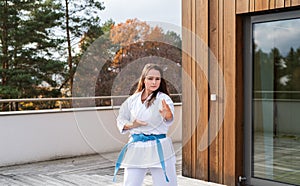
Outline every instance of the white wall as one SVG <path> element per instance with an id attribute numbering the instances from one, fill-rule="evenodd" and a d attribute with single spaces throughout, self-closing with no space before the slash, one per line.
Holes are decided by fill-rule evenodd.
<path id="1" fill-rule="evenodd" d="M 255 101 L 254 104 L 254 113 L 253 113 L 255 117 L 254 124 L 254 131 L 261 132 L 268 132 L 272 134 L 274 130 L 276 130 L 278 134 L 300 135 L 300 124 L 299 126 L 300 118 L 300 102 L 298 101 L 278 101 L 276 102 L 277 114 L 276 118 L 277 120 L 277 126 L 273 126 L 274 121 L 275 117 L 274 112 L 274 108 L 275 104 L 271 101 L 265 100 L 267 101 Z"/>
<path id="2" fill-rule="evenodd" d="M 82 111 L 61 111 L 49 113 L 50 112 L 35 112 L 11 113 L 5 114 L 1 113 L 0 118 L 0 166 L 4 166 L 18 164 L 75 156 L 116 151 L 120 150 L 127 141 L 129 135 L 121 135 L 116 128 L 116 118 L 118 110 L 91 110 Z M 170 129 L 168 135 L 176 142 L 181 141 L 181 106 L 175 106 L 175 123 Z"/>

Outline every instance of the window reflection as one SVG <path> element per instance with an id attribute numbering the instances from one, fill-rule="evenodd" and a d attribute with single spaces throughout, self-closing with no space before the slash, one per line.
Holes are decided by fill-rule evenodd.
<path id="1" fill-rule="evenodd" d="M 252 175 L 253 177 L 300 185 L 300 127 L 299 123 L 300 119 L 300 19 L 285 20 L 257 23 L 253 25 L 253 117 L 253 140 Z"/>
<path id="2" fill-rule="evenodd" d="M 262 88 L 260 86 L 259 80 L 262 76 L 258 73 L 254 76 L 256 81 L 254 89 L 256 98 L 272 98 L 271 93 L 274 93 L 275 99 L 300 99 L 300 19 L 291 19 L 293 20 L 288 20 L 254 24 L 254 62 L 255 72 L 257 72 L 258 68 L 263 68 L 265 73 L 270 74 L 270 76 L 263 77 L 270 83 Z"/>

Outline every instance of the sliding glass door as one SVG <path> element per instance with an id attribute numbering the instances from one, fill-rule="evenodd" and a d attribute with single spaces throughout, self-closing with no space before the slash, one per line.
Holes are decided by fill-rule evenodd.
<path id="1" fill-rule="evenodd" d="M 282 13 L 281 14 L 253 16 L 250 21 L 248 37 L 250 37 L 247 48 L 249 53 L 248 60 L 245 60 L 245 110 L 246 123 L 245 123 L 246 169 L 248 184 L 255 185 L 300 185 L 300 16 L 300 12 Z"/>

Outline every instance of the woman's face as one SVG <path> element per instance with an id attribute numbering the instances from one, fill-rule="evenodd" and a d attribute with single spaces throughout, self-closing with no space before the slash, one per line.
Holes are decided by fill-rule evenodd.
<path id="1" fill-rule="evenodd" d="M 159 71 L 154 69 L 151 69 L 147 74 L 144 81 L 145 87 L 145 88 L 148 92 L 149 94 L 158 89 L 160 85 L 161 81 L 161 75 Z"/>

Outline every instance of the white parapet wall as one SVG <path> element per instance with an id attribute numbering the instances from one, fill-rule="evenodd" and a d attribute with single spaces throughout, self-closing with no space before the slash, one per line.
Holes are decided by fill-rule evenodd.
<path id="1" fill-rule="evenodd" d="M 0 113 L 0 166 L 4 166 L 28 163 L 62 158 L 99 153 L 103 153 L 117 151 L 121 149 L 128 139 L 128 135 L 121 135 L 117 129 L 116 124 L 116 117 L 119 109 L 84 109 L 73 111 L 37 111 L 10 113 Z M 168 136 L 172 138 L 173 142 L 180 142 L 182 137 L 181 132 L 181 106 L 175 106 L 175 120 L 169 131 Z"/>

